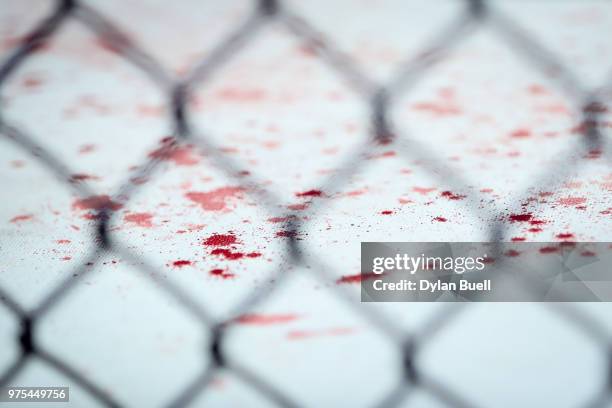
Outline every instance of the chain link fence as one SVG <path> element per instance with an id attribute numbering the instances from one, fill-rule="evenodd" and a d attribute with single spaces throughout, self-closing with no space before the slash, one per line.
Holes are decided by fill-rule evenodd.
<path id="1" fill-rule="evenodd" d="M 592 151 L 604 147 L 604 138 L 600 125 L 604 95 L 612 90 L 608 83 L 594 91 L 586 88 L 575 75 L 535 38 L 525 33 L 518 24 L 483 0 L 464 0 L 465 10 L 429 44 L 425 45 L 418 57 L 409 59 L 399 67 L 398 74 L 384 85 L 373 80 L 335 46 L 333 41 L 320 35 L 311 22 L 301 17 L 280 0 L 261 0 L 254 4 L 252 15 L 183 78 L 175 78 L 150 56 L 131 41 L 118 27 L 93 8 L 77 0 L 59 0 L 52 14 L 46 18 L 10 54 L 0 67 L 0 87 L 4 86 L 12 75 L 69 20 L 76 20 L 100 37 L 119 55 L 153 80 L 165 94 L 172 111 L 173 137 L 156 156 L 140 168 L 137 177 L 150 179 L 163 160 L 185 144 L 196 145 L 208 153 L 216 151 L 209 139 L 191 124 L 188 102 L 192 88 L 205 83 L 248 43 L 257 31 L 273 23 L 280 24 L 291 34 L 315 49 L 320 62 L 332 68 L 369 104 L 371 136 L 321 189 L 326 190 L 339 187 L 364 164 L 364 156 L 380 145 L 392 143 L 403 138 L 388 117 L 389 109 L 397 99 L 425 77 L 433 65 L 443 60 L 452 48 L 462 43 L 475 28 L 482 26 L 497 33 L 518 58 L 545 73 L 555 72 L 553 79 L 582 114 L 581 122 L 585 137 L 577 139 L 574 151 Z M 206 390 L 220 370 L 227 370 L 279 406 L 299 406 L 292 396 L 233 359 L 224 349 L 224 343 L 235 316 L 246 314 L 263 301 L 291 274 L 282 274 L 286 265 L 280 266 L 268 287 L 253 291 L 235 307 L 227 320 L 219 321 L 169 280 L 157 279 L 159 272 L 113 239 L 108 225 L 116 213 L 109 206 L 98 209 L 96 247 L 86 260 L 96 263 L 102 251 L 115 253 L 136 263 L 135 269 L 160 284 L 167 295 L 173 298 L 211 334 L 208 350 L 211 363 L 174 399 L 170 406 L 187 406 Z M 435 316 L 419 334 L 406 334 L 384 315 L 362 305 L 339 287 L 333 286 L 328 289 L 343 299 L 375 327 L 391 339 L 403 356 L 403 377 L 396 388 L 379 404 L 386 407 L 399 406 L 416 389 L 426 392 L 449 406 L 472 407 L 462 392 L 453 390 L 422 372 L 415 363 L 421 344 L 454 319 L 465 306 L 454 303 Z M 21 332 L 17 340 L 21 350 L 20 357 L 0 376 L 0 386 L 10 385 L 29 359 L 39 359 L 65 375 L 105 406 L 122 406 L 108 392 L 40 344 L 37 338 L 37 327 L 47 314 L 61 302 L 69 291 L 78 290 L 83 278 L 93 269 L 83 266 L 72 272 L 32 310 L 25 310 L 15 299 L 15 295 L 0 288 L 0 300 L 21 324 Z M 610 339 L 605 330 L 589 316 L 570 304 L 545 304 L 601 346 L 601 358 L 609 361 L 610 368 L 606 386 L 585 407 L 604 407 L 612 401 L 612 351 Z M 8 140 L 28 152 L 83 199 L 95 194 L 86 183 L 72 183 L 70 174 L 63 162 L 37 144 L 27 133 L 0 117 L 0 132 Z M 243 167 L 226 156 L 216 154 L 213 158 L 217 167 L 252 194 L 273 213 L 280 201 L 255 182 L 246 185 L 244 179 L 235 177 Z M 288 216 L 284 229 L 288 231 L 285 250 L 293 266 L 304 265 L 302 243 L 294 232 L 300 231 L 308 221 Z M 501 242 L 509 239 L 503 221 L 487 226 L 491 242 Z M 125 204 L 139 187 L 132 182 L 119 187 L 112 200 Z M 539 174 L 533 186 L 544 186 L 566 168 L 550 168 Z M 308 269 L 325 283 L 333 280 L 326 265 L 320 264 Z M 427 156 L 427 152 L 399 146 L 398 153 L 406 160 Z M 437 174 L 448 183 L 458 186 L 466 185 L 456 173 Z M 320 212 L 325 206 L 324 200 L 313 203 L 312 213 Z M 610 160 L 609 154 L 604 152 L 605 160 Z"/>

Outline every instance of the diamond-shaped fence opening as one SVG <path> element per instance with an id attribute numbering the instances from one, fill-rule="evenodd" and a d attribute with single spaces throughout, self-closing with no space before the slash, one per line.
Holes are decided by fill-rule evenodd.
<path id="1" fill-rule="evenodd" d="M 132 271 L 153 284 L 206 333 L 201 370 L 174 395 L 167 398 L 171 406 L 214 403 L 215 397 L 206 398 L 207 391 L 218 388 L 221 372 L 245 385 L 262 400 L 281 406 L 309 405 L 228 352 L 227 338 L 239 334 L 234 325 L 236 319 L 257 319 L 251 314 L 288 284 L 294 273 L 306 274 L 350 309 L 388 341 L 383 343 L 395 348 L 399 375 L 395 386 L 379 399 L 380 406 L 397 406 L 411 401 L 463 407 L 473 406 L 483 398 L 472 398 L 479 384 L 463 390 L 444 381 L 442 375 L 434 375 L 444 365 L 436 361 L 436 371 L 422 366 L 421 352 L 461 315 L 466 306 L 441 307 L 418 329 L 408 332 L 387 314 L 360 303 L 342 285 L 334 285 L 340 275 L 323 259 L 306 259 L 307 242 L 315 237 L 301 234 L 312 223 L 321 219 L 328 206 L 327 201 L 316 199 L 318 195 L 346 190 L 352 177 L 364 169 L 379 166 L 375 158 L 391 156 L 402 162 L 431 161 L 431 177 L 440 179 L 454 190 L 464 191 L 470 185 L 456 172 L 435 170 L 438 158 L 425 147 L 413 142 L 390 118 L 390 110 L 424 78 L 435 74 L 435 68 L 478 29 L 490 32 L 499 46 L 513 53 L 517 61 L 549 77 L 566 98 L 565 103 L 581 114 L 574 141 L 567 147 L 588 157 L 612 163 L 604 131 L 610 125 L 606 118 L 612 88 L 609 82 L 594 90 L 586 88 L 568 65 L 489 0 L 464 0 L 459 16 L 421 45 L 419 54 L 402 57 L 389 80 L 375 79 L 335 44 L 333 33 L 320 33 L 316 22 L 298 15 L 288 1 L 268 0 L 254 1 L 252 14 L 184 75 L 174 75 L 131 40 L 119 26 L 82 0 L 58 0 L 52 13 L 20 41 L 11 46 L 0 68 L 0 91 L 31 56 L 52 41 L 57 31 L 68 22 L 76 22 L 95 34 L 108 49 L 133 66 L 165 95 L 171 133 L 145 163 L 140 163 L 111 196 L 98 195 L 88 182 L 75 182 L 69 163 L 64 163 L 6 115 L 4 105 L 0 111 L 0 132 L 4 138 L 29 155 L 90 205 L 90 218 L 95 220 L 94 248 L 81 266 L 68 270 L 64 279 L 50 289 L 34 308 L 25 308 L 18 300 L 19 294 L 0 287 L 0 302 L 21 328 L 14 342 L 22 352 L 1 374 L 0 387 L 14 382 L 33 359 L 60 373 L 96 401 L 107 406 L 138 405 L 138 401 L 119 401 L 111 391 L 69 362 L 88 358 L 62 358 L 39 335 L 42 324 L 87 283 L 99 262 L 114 256 L 136 264 Z M 206 130 L 195 126 L 193 100 L 197 89 L 205 88 L 268 25 L 275 25 L 275 35 L 282 35 L 302 46 L 301 51 L 329 70 L 368 107 L 369 137 L 357 144 L 348 159 L 342 159 L 324 179 L 320 190 L 303 192 L 305 216 L 295 216 L 295 209 L 280 201 L 265 181 L 249 176 L 249 164 L 236 159 L 227 148 L 216 144 Z M 184 159 L 197 168 L 197 154 L 202 155 L 230 180 L 241 194 L 247 195 L 277 223 L 283 242 L 284 260 L 271 268 L 273 274 L 257 284 L 221 318 L 159 270 L 159 266 L 126 242 L 115 238 L 113 223 L 119 212 L 142 188 L 142 183 L 156 178 L 166 161 Z M 612 367 L 610 336 L 603 324 L 571 304 L 545 306 L 600 350 L 604 367 Z M 534 176 L 531 188 L 546 187 L 562 172 L 578 170 L 583 163 L 577 160 L 543 169 Z M 583 406 L 594 407 L 609 404 L 612 369 L 603 369 L 601 385 Z M 482 226 L 491 241 L 508 241 L 510 233 L 500 213 L 495 222 Z M 453 106 L 420 105 L 419 109 L 453 114 Z M 470 201 L 469 206 L 482 205 L 477 211 L 499 211 L 494 203 Z M 297 339 L 329 332 L 297 331 L 289 335 Z M 215 273 L 221 278 L 229 277 L 229 273 L 219 268 Z M 355 387 L 367 387 L 369 373 L 363 373 L 363 383 Z M 520 208 L 524 198 L 519 196 L 511 208 Z M 594 18 L 596 11 L 591 11 L 580 18 Z M 426 188 L 414 187 L 419 194 L 427 194 Z M 220 252 L 228 258 L 246 256 Z M 292 316 L 279 316 L 278 320 L 291 320 Z M 334 329 L 341 334 L 353 329 Z M 388 146 L 396 147 L 392 154 L 386 150 Z M 331 2 L 320 5 L 333 8 Z"/>

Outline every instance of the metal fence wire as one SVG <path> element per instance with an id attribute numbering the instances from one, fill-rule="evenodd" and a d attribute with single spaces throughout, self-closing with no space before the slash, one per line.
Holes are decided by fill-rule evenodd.
<path id="1" fill-rule="evenodd" d="M 382 144 L 396 143 L 403 138 L 389 121 L 388 113 L 395 100 L 428 74 L 430 67 L 445 58 L 449 50 L 466 39 L 475 28 L 482 26 L 495 32 L 503 43 L 525 62 L 545 73 L 555 72 L 552 78 L 582 114 L 583 137 L 577 140 L 574 151 L 602 149 L 604 141 L 600 126 L 604 96 L 612 91 L 609 83 L 592 92 L 581 84 L 578 78 L 533 36 L 525 33 L 518 24 L 483 0 L 463 0 L 465 10 L 414 58 L 410 58 L 398 67 L 397 74 L 387 84 L 381 84 L 369 77 L 346 55 L 308 21 L 293 12 L 290 7 L 278 0 L 261 0 L 255 3 L 251 16 L 183 78 L 175 78 L 102 14 L 78 0 L 58 0 L 55 8 L 9 55 L 0 67 L 0 89 L 28 58 L 53 37 L 55 32 L 69 20 L 77 20 L 111 46 L 117 54 L 137 67 L 163 90 L 169 103 L 174 136 L 161 152 L 140 167 L 139 177 L 151 178 L 158 165 L 176 149 L 186 144 L 198 146 L 212 156 L 217 167 L 252 194 L 257 194 L 270 211 L 280 203 L 256 183 L 246 185 L 244 179 L 236 176 L 243 167 L 218 152 L 208 137 L 195 129 L 189 118 L 188 101 L 191 89 L 204 83 L 243 47 L 262 27 L 274 23 L 282 26 L 291 34 L 315 49 L 317 58 L 334 70 L 367 102 L 370 110 L 371 136 L 327 183 L 326 188 L 342 186 L 364 163 L 364 155 Z M 134 269 L 153 279 L 211 334 L 208 349 L 210 364 L 169 403 L 173 407 L 187 406 L 208 387 L 219 370 L 228 370 L 263 396 L 280 406 L 300 406 L 292 397 L 254 372 L 244 367 L 224 350 L 224 340 L 235 316 L 247 313 L 270 296 L 289 274 L 282 274 L 287 265 L 278 266 L 275 277 L 266 288 L 253 291 L 233 310 L 228 319 L 220 321 L 168 280 L 157 279 L 161 274 L 143 259 L 114 241 L 108 227 L 114 213 L 112 208 L 102 207 L 97 214 L 96 247 L 86 259 L 91 263 L 99 262 L 101 252 L 112 252 L 135 262 Z M 419 334 L 405 332 L 382 314 L 358 302 L 341 288 L 332 285 L 328 290 L 332 291 L 392 340 L 403 356 L 403 378 L 398 379 L 397 387 L 378 405 L 398 406 L 416 389 L 425 392 L 450 406 L 472 407 L 465 396 L 422 372 L 414 362 L 423 340 L 432 336 L 467 306 L 452 304 L 432 318 Z M 68 377 L 103 405 L 114 407 L 123 406 L 112 395 L 40 344 L 37 338 L 37 327 L 47 314 L 63 300 L 69 291 L 79 290 L 80 281 L 92 270 L 83 263 L 47 294 L 37 307 L 25 311 L 10 293 L 0 287 L 0 300 L 21 324 L 21 332 L 16 340 L 21 348 L 20 356 L 0 377 L 0 386 L 7 386 L 21 372 L 28 360 L 38 359 Z M 602 407 L 612 402 L 612 342 L 604 328 L 571 304 L 543 304 L 561 315 L 578 330 L 582 331 L 601 347 L 602 359 L 609 361 L 608 379 L 604 388 L 587 403 L 586 407 Z M 86 183 L 72 183 L 67 166 L 50 152 L 38 146 L 33 138 L 3 118 L 0 106 L 0 133 L 9 141 L 26 151 L 82 198 L 94 195 Z M 292 265 L 303 265 L 302 244 L 295 234 L 288 234 L 285 251 Z M 405 160 L 427 157 L 427 151 L 414 143 L 398 149 L 398 154 Z M 128 182 L 121 186 L 113 197 L 125 204 L 140 186 Z M 491 242 L 502 242 L 508 237 L 500 220 L 488 227 Z M 554 176 L 571 165 L 564 168 L 545 169 L 537 178 L 536 186 L 544 186 Z M 308 270 L 322 280 L 330 282 L 327 265 L 318 264 Z M 305 221 L 287 216 L 286 231 L 299 231 Z M 448 184 L 467 185 L 455 174 L 435 174 Z M 320 200 L 313 209 L 319 212 L 324 205 Z M 574 169 L 582 164 L 574 161 Z M 611 160 L 607 151 L 604 159 Z"/>

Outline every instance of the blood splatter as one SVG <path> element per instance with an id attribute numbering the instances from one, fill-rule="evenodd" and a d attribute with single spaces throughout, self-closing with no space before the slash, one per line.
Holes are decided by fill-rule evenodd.
<path id="1" fill-rule="evenodd" d="M 130 39 L 125 35 L 115 31 L 111 32 L 107 32 L 100 36 L 95 39 L 95 43 L 100 47 L 108 51 L 119 54 L 126 48 L 132 47 L 132 43 Z"/>
<path id="2" fill-rule="evenodd" d="M 14 217 L 9 221 L 12 223 L 19 223 L 25 221 L 32 220 L 34 216 L 31 214 L 21 214 L 23 215 L 18 215 Z"/>
<path id="3" fill-rule="evenodd" d="M 367 159 L 377 159 L 394 157 L 398 154 L 394 151 L 390 150 L 391 151 L 386 151 L 378 154 L 374 154 L 368 155 Z M 378 143 L 383 144 L 389 143 L 386 141 L 381 141 Z"/>
<path id="4" fill-rule="evenodd" d="M 594 149 L 589 151 L 586 157 L 588 159 L 598 159 L 600 158 L 602 154 L 602 150 L 600 149 Z"/>
<path id="5" fill-rule="evenodd" d="M 600 102 L 594 101 L 589 104 L 584 108 L 584 112 L 589 113 L 607 113 L 609 110 L 607 106 Z"/>
<path id="6" fill-rule="evenodd" d="M 561 239 L 570 239 L 574 238 L 574 234 L 570 233 L 561 233 L 556 235 L 556 238 Z"/>
<path id="7" fill-rule="evenodd" d="M 267 221 L 271 223 L 281 223 L 286 222 L 292 217 L 272 217 L 267 220 Z"/>
<path id="8" fill-rule="evenodd" d="M 560 204 L 564 206 L 575 206 L 580 205 L 586 203 L 587 199 L 588 198 L 580 197 L 563 197 L 565 198 L 560 198 L 556 201 Z"/>
<path id="9" fill-rule="evenodd" d="M 220 90 L 216 93 L 216 97 L 223 100 L 228 101 L 248 103 L 251 102 L 257 102 L 262 100 L 266 97 L 266 93 L 263 89 L 257 88 L 248 89 L 234 88 L 225 88 Z"/>
<path id="10" fill-rule="evenodd" d="M 185 197 L 199 205 L 204 211 L 222 211 L 227 210 L 227 202 L 233 199 L 241 198 L 241 193 L 245 190 L 240 187 L 223 187 L 207 192 L 189 192 L 185 194 Z"/>
<path id="11" fill-rule="evenodd" d="M 544 86 L 537 84 L 533 84 L 528 87 L 528 92 L 532 94 L 533 95 L 544 95 L 548 93 L 548 92 Z"/>
<path id="12" fill-rule="evenodd" d="M 206 239 L 203 244 L 207 246 L 229 246 L 238 243 L 236 236 L 232 234 L 213 234 Z"/>
<path id="13" fill-rule="evenodd" d="M 446 222 L 448 221 L 447 218 L 439 216 L 437 216 L 433 218 L 434 221 L 441 222 Z"/>
<path id="14" fill-rule="evenodd" d="M 182 267 L 192 265 L 192 262 L 188 260 L 178 260 L 173 262 L 173 266 L 175 267 L 182 268 Z"/>
<path id="15" fill-rule="evenodd" d="M 287 208 L 294 211 L 301 211 L 306 209 L 307 207 L 308 209 L 308 204 L 304 203 L 305 204 L 298 204 L 288 205 Z"/>
<path id="16" fill-rule="evenodd" d="M 297 197 L 321 197 L 323 194 L 321 190 L 317 190 L 314 189 L 303 192 L 297 193 L 295 193 L 296 198 Z"/>
<path id="17" fill-rule="evenodd" d="M 340 328 L 335 328 L 323 330 L 296 330 L 290 331 L 287 335 L 288 340 L 301 340 L 310 338 L 314 337 L 329 336 L 335 336 L 352 334 L 355 330 L 351 328 L 339 327 Z"/>
<path id="18" fill-rule="evenodd" d="M 217 248 L 210 252 L 212 255 L 216 255 L 221 256 L 229 260 L 236 260 L 241 259 L 245 257 L 252 258 L 260 257 L 262 253 L 255 252 L 245 253 L 239 252 L 235 252 L 229 249 L 223 248 Z"/>
<path id="19" fill-rule="evenodd" d="M 87 180 L 99 180 L 99 177 L 92 175 L 81 173 L 77 173 L 70 176 L 70 182 L 74 183 Z"/>
<path id="20" fill-rule="evenodd" d="M 225 257 L 227 259 L 231 260 L 235 260 L 240 259 L 244 257 L 244 254 L 239 252 L 232 252 L 231 250 L 227 249 L 222 249 L 218 248 L 220 249 L 216 249 L 211 252 L 212 255 L 217 255 Z"/>
<path id="21" fill-rule="evenodd" d="M 426 195 L 436 190 L 436 188 L 429 188 L 417 187 L 413 187 L 412 190 L 413 191 L 417 193 L 422 195 Z"/>
<path id="22" fill-rule="evenodd" d="M 218 269 L 214 269 L 210 270 L 209 274 L 212 276 L 219 277 L 225 279 L 231 279 L 235 277 L 235 274 L 227 272 L 227 271 L 222 269 L 216 268 Z"/>
<path id="23" fill-rule="evenodd" d="M 532 218 L 533 217 L 532 213 L 524 213 L 520 214 L 510 214 L 509 217 L 510 222 L 529 222 Z"/>
<path id="24" fill-rule="evenodd" d="M 22 85 L 24 88 L 33 89 L 39 88 L 43 83 L 43 81 L 40 77 L 33 75 L 29 75 L 22 79 Z"/>
<path id="25" fill-rule="evenodd" d="M 137 113 L 142 117 L 158 117 L 162 116 L 165 111 L 165 107 L 161 105 L 153 105 L 141 104 L 137 106 Z"/>
<path id="26" fill-rule="evenodd" d="M 193 146 L 189 145 L 183 146 L 173 146 L 175 140 L 171 137 L 167 137 L 161 140 L 161 147 L 149 153 L 149 157 L 167 161 L 171 161 L 180 166 L 192 166 L 199 163 L 199 158 L 194 155 Z"/>
<path id="27" fill-rule="evenodd" d="M 423 102 L 419 103 L 415 103 L 412 107 L 412 110 L 429 112 L 434 114 L 437 116 L 446 116 L 457 115 L 462 113 L 461 109 L 455 105 L 446 105 L 429 102 Z"/>
<path id="28" fill-rule="evenodd" d="M 519 129 L 517 129 L 511 132 L 510 135 L 513 138 L 526 138 L 530 137 L 532 133 L 531 132 L 529 129 L 521 128 Z"/>
<path id="29" fill-rule="evenodd" d="M 352 191 L 346 192 L 344 195 L 346 196 L 353 197 L 362 195 L 366 193 L 366 191 L 364 190 L 354 190 Z"/>
<path id="30" fill-rule="evenodd" d="M 92 144 L 84 144 L 86 145 L 82 145 L 79 149 L 79 153 L 81 154 L 85 154 L 93 152 L 96 148 L 96 146 Z"/>
<path id="31" fill-rule="evenodd" d="M 447 88 L 443 88 L 438 91 L 438 101 L 431 101 L 419 102 L 412 105 L 412 110 L 427 112 L 431 113 L 439 117 L 459 115 L 463 112 L 455 100 L 455 93 L 453 89 Z"/>
<path id="32" fill-rule="evenodd" d="M 152 219 L 153 215 L 149 213 L 132 213 L 124 216 L 124 220 L 127 222 L 133 223 L 138 226 L 147 228 L 152 227 Z"/>
<path id="33" fill-rule="evenodd" d="M 75 200 L 72 206 L 73 209 L 84 210 L 110 210 L 115 211 L 121 208 L 122 206 L 121 204 L 111 200 L 111 198 L 107 195 L 95 195 L 83 199 L 79 199 Z"/>
<path id="34" fill-rule="evenodd" d="M 376 274 L 372 272 L 363 273 L 352 275 L 345 275 L 336 280 L 336 284 L 342 284 L 361 283 L 359 282 L 375 279 L 385 275 L 384 273 L 380 274 Z"/>
<path id="35" fill-rule="evenodd" d="M 441 196 L 446 198 L 450 200 L 460 200 L 466 197 L 465 195 L 456 194 L 450 191 L 443 191 L 442 193 L 441 191 Z"/>
<path id="36" fill-rule="evenodd" d="M 290 238 L 298 236 L 296 231 L 285 230 L 281 230 L 283 231 L 278 231 L 276 234 L 277 237 L 285 237 Z"/>
<path id="37" fill-rule="evenodd" d="M 296 320 L 299 316 L 292 314 L 269 314 L 265 315 L 261 314 L 246 314 L 234 319 L 236 323 L 248 325 L 264 325 L 283 324 L 291 322 Z"/>
<path id="38" fill-rule="evenodd" d="M 383 215 L 392 215 L 393 213 L 393 211 L 389 210 L 383 210 L 385 211 L 381 211 L 380 214 Z"/>

